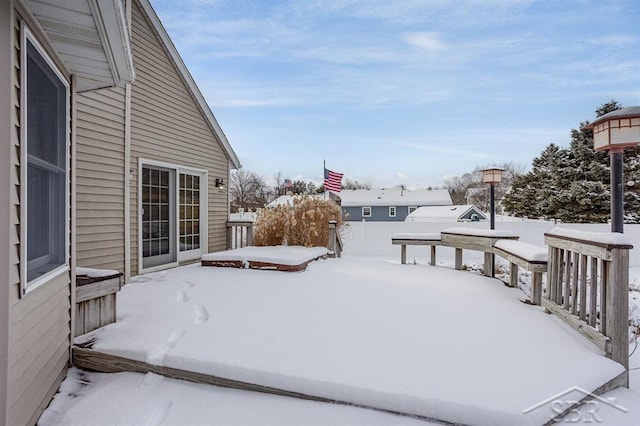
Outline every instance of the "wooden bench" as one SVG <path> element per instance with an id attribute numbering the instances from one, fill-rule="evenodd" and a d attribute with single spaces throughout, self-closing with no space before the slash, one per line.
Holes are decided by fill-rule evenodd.
<path id="1" fill-rule="evenodd" d="M 462 250 L 465 249 L 484 252 L 484 275 L 492 277 L 495 277 L 494 258 L 494 245 L 497 241 L 504 240 L 516 240 L 520 237 L 508 231 L 506 231 L 466 228 L 449 228 L 441 232 L 441 245 L 455 248 L 455 270 L 462 270 Z"/>
<path id="2" fill-rule="evenodd" d="M 496 242 L 494 246 L 494 254 L 502 257 L 510 262 L 510 287 L 517 287 L 518 273 L 518 268 L 520 267 L 532 273 L 532 281 L 531 298 L 530 303 L 536 305 L 540 305 L 542 296 L 542 274 L 547 272 L 548 252 L 547 248 L 519 241 L 509 240 L 502 240 Z"/>
<path id="3" fill-rule="evenodd" d="M 433 266 L 436 262 L 436 246 L 441 245 L 441 235 L 438 233 L 427 234 L 423 233 L 397 233 L 392 236 L 392 245 L 401 245 L 401 263 L 406 265 L 406 251 L 407 245 L 426 245 L 431 246 L 431 255 L 429 264 Z"/>

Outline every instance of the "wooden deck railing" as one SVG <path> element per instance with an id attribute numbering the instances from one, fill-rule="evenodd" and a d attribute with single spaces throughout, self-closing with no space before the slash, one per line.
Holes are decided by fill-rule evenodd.
<path id="1" fill-rule="evenodd" d="M 547 287 L 542 303 L 546 310 L 555 314 L 599 346 L 609 358 L 621 364 L 628 369 L 628 294 L 629 250 L 634 247 L 624 241 L 622 234 L 602 234 L 555 229 L 545 235 L 545 242 L 549 246 Z M 629 385 L 627 376 L 625 386 Z"/>
<path id="2" fill-rule="evenodd" d="M 336 257 L 340 258 L 343 249 L 343 245 L 340 233 L 337 227 L 337 221 L 329 221 L 329 239 L 327 248 L 329 251 L 331 257 Z"/>
<path id="3" fill-rule="evenodd" d="M 253 221 L 226 221 L 227 231 L 227 249 L 235 249 L 253 245 Z"/>

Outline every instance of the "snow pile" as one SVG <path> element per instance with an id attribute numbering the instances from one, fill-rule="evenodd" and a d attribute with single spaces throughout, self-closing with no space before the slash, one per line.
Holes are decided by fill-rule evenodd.
<path id="1" fill-rule="evenodd" d="M 93 349 L 146 362 L 343 401 L 466 424 L 541 424 L 552 415 L 551 407 L 545 406 L 526 415 L 521 411 L 575 385 L 591 391 L 619 374 L 623 367 L 605 358 L 599 351 L 553 316 L 545 315 L 541 308 L 520 303 L 520 293 L 489 278 L 446 268 L 399 265 L 365 259 L 345 258 L 315 262 L 301 274 L 274 273 L 257 270 L 200 267 L 193 265 L 138 277 L 135 284 L 125 286 L 118 297 L 118 322 L 79 338 L 78 342 L 96 339 Z"/>

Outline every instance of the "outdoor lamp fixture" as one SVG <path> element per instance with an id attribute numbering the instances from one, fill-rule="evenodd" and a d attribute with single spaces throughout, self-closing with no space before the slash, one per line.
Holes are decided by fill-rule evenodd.
<path id="1" fill-rule="evenodd" d="M 222 178 L 216 178 L 215 181 L 215 187 L 219 189 L 219 192 L 224 192 L 225 190 L 225 186 L 224 179 Z"/>
<path id="2" fill-rule="evenodd" d="M 490 184 L 490 228 L 491 230 L 495 229 L 495 184 L 500 183 L 501 181 L 501 177 L 504 171 L 504 169 L 497 167 L 490 167 L 482 170 L 483 174 L 483 179 L 484 183 Z"/>
<path id="3" fill-rule="evenodd" d="M 640 144 L 640 105 L 616 110 L 597 118 L 594 122 L 589 124 L 586 128 L 593 129 L 594 147 L 596 151 L 608 150 L 610 154 L 611 174 L 611 232 L 623 233 L 624 202 L 623 198 L 624 190 L 622 182 L 623 176 L 623 150 L 628 147 L 632 147 Z"/>

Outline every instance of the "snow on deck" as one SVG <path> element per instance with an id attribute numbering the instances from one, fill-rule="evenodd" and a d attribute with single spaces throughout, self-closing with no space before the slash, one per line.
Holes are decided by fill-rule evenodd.
<path id="1" fill-rule="evenodd" d="M 372 426 L 428 426 L 424 421 L 356 407 L 310 401 L 212 386 L 171 379 L 153 374 L 127 373 L 108 374 L 87 372 L 71 368 L 57 395 L 38 421 L 38 426 L 81 425 L 102 426 L 125 425 L 213 425 L 226 426 L 235 425 L 322 426 L 331 425 Z"/>
<path id="2" fill-rule="evenodd" d="M 361 258 L 343 258 L 313 262 L 305 272 L 293 274 L 244 269 L 210 268 L 192 265 L 136 277 L 135 282 L 124 287 L 118 297 L 118 322 L 78 338 L 77 343 L 96 338 L 93 350 L 156 364 L 342 401 L 465 424 L 542 424 L 553 414 L 548 405 L 525 415 L 521 411 L 575 386 L 592 391 L 623 372 L 623 367 L 604 357 L 597 348 L 540 308 L 519 302 L 519 291 L 505 287 L 497 280 L 447 268 L 401 265 Z"/>

